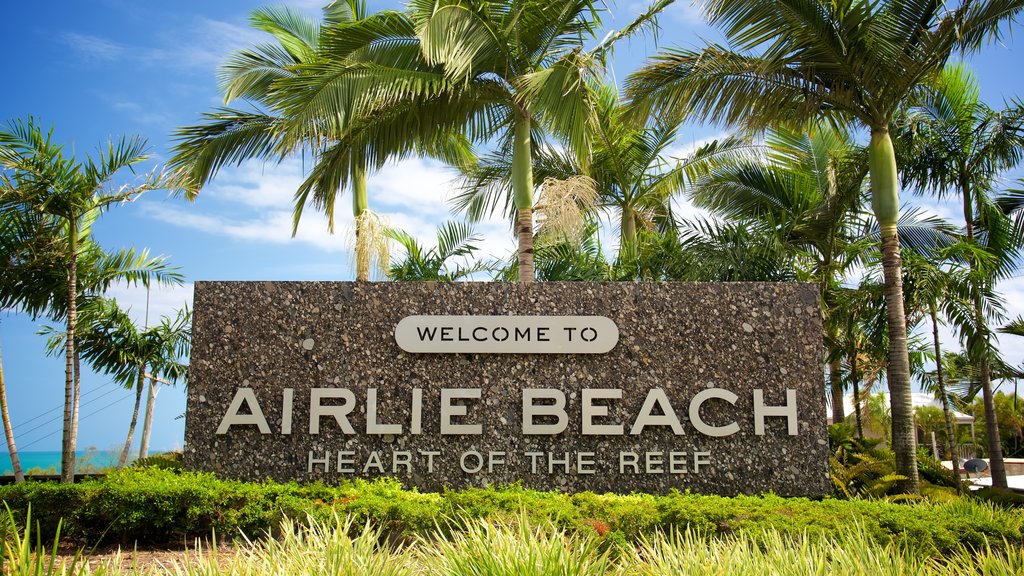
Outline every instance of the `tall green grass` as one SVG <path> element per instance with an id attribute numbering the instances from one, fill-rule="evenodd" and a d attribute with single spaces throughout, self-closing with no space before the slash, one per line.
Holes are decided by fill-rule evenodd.
<path id="1" fill-rule="evenodd" d="M 37 531 L 34 544 L 30 511 L 28 515 L 25 529 L 20 532 L 13 529 L 14 522 L 9 508 L 2 522 L 4 526 L 0 533 L 0 541 L 5 549 L 0 557 L 0 574 L 11 576 L 57 576 L 86 575 L 90 572 L 79 554 L 70 559 L 64 559 L 58 555 L 60 527 L 57 528 L 57 536 L 49 550 L 44 545 Z"/>
<path id="2" fill-rule="evenodd" d="M 113 560 L 92 569 L 79 558 L 64 562 L 57 559 L 55 551 L 31 544 L 31 532 L 27 529 L 6 543 L 4 573 L 21 576 L 217 576 L 367 575 L 374 576 L 438 575 L 507 576 L 617 576 L 708 575 L 734 576 L 775 575 L 782 576 L 833 575 L 841 576 L 950 575 L 972 574 L 997 576 L 1024 575 L 1024 550 L 1015 544 L 969 551 L 967 547 L 939 558 L 901 542 L 880 544 L 855 525 L 839 536 L 794 535 L 773 531 L 714 537 L 694 530 L 652 533 L 633 545 L 609 547 L 601 537 L 566 533 L 553 524 L 533 525 L 524 516 L 513 522 L 455 519 L 461 530 L 437 529 L 431 537 L 422 536 L 403 542 L 390 542 L 369 525 L 354 526 L 352 520 L 336 518 L 328 523 L 312 520 L 305 523 L 283 521 L 278 537 L 242 542 L 233 556 L 220 556 L 216 548 L 200 550 L 166 566 L 124 566 Z"/>

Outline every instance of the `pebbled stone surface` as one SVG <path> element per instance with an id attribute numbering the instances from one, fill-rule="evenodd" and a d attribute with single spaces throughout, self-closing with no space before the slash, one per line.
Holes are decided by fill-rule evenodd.
<path id="1" fill-rule="evenodd" d="M 405 485 L 426 490 L 518 482 L 539 489 L 664 493 L 672 489 L 727 495 L 773 492 L 785 496 L 822 496 L 830 491 L 819 306 L 814 285 L 782 283 L 539 283 L 535 284 L 483 283 L 197 282 L 195 287 L 192 370 L 188 392 L 184 456 L 187 469 L 213 471 L 230 478 L 337 482 L 348 477 L 396 476 Z M 409 315 L 603 315 L 619 326 L 619 344 L 603 355 L 409 354 L 399 349 L 392 335 L 396 324 Z M 559 388 L 567 397 L 568 429 L 555 436 L 522 436 L 522 388 Z M 356 435 L 344 435 L 332 418 L 322 417 L 320 434 L 308 434 L 310 387 L 350 388 L 358 403 L 349 417 Z M 580 391 L 585 388 L 621 388 L 624 398 L 609 402 L 609 416 L 599 423 L 624 423 L 623 436 L 581 436 Z M 455 401 L 468 407 L 468 415 L 458 422 L 482 424 L 482 435 L 439 436 L 440 388 L 482 388 L 481 400 Z M 663 388 L 684 428 L 680 436 L 667 427 L 649 427 L 636 437 L 628 432 L 649 390 Z M 252 387 L 272 433 L 263 435 L 254 425 L 231 427 L 225 435 L 215 433 L 238 387 Z M 688 422 L 688 404 L 693 395 L 709 386 L 727 389 L 739 396 L 734 406 L 717 399 L 704 404 L 700 414 L 709 425 L 739 424 L 740 432 L 722 439 L 702 435 Z M 787 388 L 797 390 L 798 435 L 787 435 L 786 418 L 767 417 L 764 436 L 754 434 L 753 388 L 762 388 L 767 405 L 785 404 Z M 403 434 L 369 436 L 366 431 L 366 388 L 377 388 L 380 422 L 403 424 Z M 411 388 L 423 388 L 423 433 L 409 434 Z M 294 389 L 292 433 L 281 434 L 282 388 Z M 480 472 L 464 472 L 459 460 L 469 450 L 484 456 Z M 354 452 L 355 473 L 337 473 L 338 450 Z M 669 472 L 668 451 L 686 452 L 685 474 Z M 640 473 L 619 470 L 622 451 L 638 453 Z M 568 464 L 548 467 L 547 456 L 538 458 L 535 473 L 528 452 L 554 453 L 559 461 L 569 452 Z M 593 468 L 594 474 L 578 474 L 578 452 L 593 453 Z M 411 452 L 412 467 L 393 467 L 394 452 Z M 706 452 L 707 463 L 694 472 L 694 452 Z M 431 472 L 421 451 L 436 451 Z M 329 457 L 329 464 L 309 466 L 310 453 L 318 459 Z M 492 470 L 486 465 L 489 451 L 499 454 Z M 645 472 L 647 453 L 654 453 L 652 473 Z M 463 464 L 472 469 L 478 461 L 471 453 Z"/>

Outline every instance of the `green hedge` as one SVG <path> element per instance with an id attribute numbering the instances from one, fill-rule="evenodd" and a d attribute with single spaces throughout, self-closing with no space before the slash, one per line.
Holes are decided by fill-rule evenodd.
<path id="1" fill-rule="evenodd" d="M 329 521 L 335 513 L 352 517 L 357 528 L 371 523 L 392 539 L 461 529 L 461 524 L 479 518 L 513 521 L 524 516 L 538 523 L 549 521 L 570 533 L 597 534 L 619 541 L 631 541 L 651 532 L 689 528 L 711 536 L 723 534 L 758 535 L 770 529 L 785 534 L 831 535 L 852 530 L 861 531 L 882 544 L 894 540 L 940 556 L 962 545 L 979 549 L 985 546 L 1023 545 L 1024 511 L 1006 510 L 970 498 L 946 503 L 895 504 L 884 501 L 786 498 L 774 496 L 744 496 L 732 498 L 675 493 L 666 496 L 541 492 L 514 486 L 428 493 L 404 490 L 396 480 L 356 481 L 337 486 L 314 484 L 248 483 L 216 479 L 215 475 L 150 468 L 121 470 L 102 478 L 69 485 L 38 481 L 0 487 L 0 496 L 11 510 L 16 521 L 22 524 L 29 507 L 44 536 L 53 534 L 62 520 L 62 535 L 88 545 L 107 541 L 149 544 L 177 542 L 215 535 L 219 538 L 272 534 L 283 517 Z"/>

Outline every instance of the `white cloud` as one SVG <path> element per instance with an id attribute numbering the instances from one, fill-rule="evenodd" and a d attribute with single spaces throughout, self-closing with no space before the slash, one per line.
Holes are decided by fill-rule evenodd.
<path id="1" fill-rule="evenodd" d="M 125 46 L 110 40 L 91 35 L 76 33 L 65 33 L 62 37 L 63 42 L 85 60 L 91 62 L 111 62 L 119 60 L 125 56 L 129 51 Z"/>
<path id="2" fill-rule="evenodd" d="M 666 13 L 679 22 L 690 24 L 704 24 L 704 19 L 703 12 L 697 0 L 691 1 L 684 0 L 676 2 L 666 9 Z"/>
<path id="3" fill-rule="evenodd" d="M 711 213 L 701 208 L 697 207 L 687 198 L 680 196 L 676 196 L 672 201 L 672 209 L 674 214 L 677 219 L 686 221 L 709 220 L 713 219 Z"/>
<path id="4" fill-rule="evenodd" d="M 148 66 L 157 66 L 169 70 L 212 71 L 233 51 L 266 41 L 268 35 L 249 27 L 223 21 L 197 17 L 186 26 L 178 28 L 152 39 L 152 43 L 147 45 L 130 45 L 108 38 L 74 32 L 66 32 L 61 35 L 61 40 L 81 57 L 90 63 L 130 62 Z"/>
<path id="5" fill-rule="evenodd" d="M 687 24 L 702 24 L 704 21 L 701 8 L 697 0 L 678 0 L 663 10 L 661 24 L 662 28 L 667 28 L 670 23 L 666 21 L 670 19 L 675 22 L 679 22 Z M 651 1 L 634 1 L 626 5 L 627 10 L 623 12 L 623 19 L 632 20 L 650 8 Z"/>
<path id="6" fill-rule="evenodd" d="M 690 156 L 698 149 L 716 140 L 721 140 L 729 136 L 729 132 L 720 132 L 711 136 L 695 140 L 685 144 L 677 144 L 667 149 L 663 155 L 667 163 L 673 163 L 677 160 L 685 159 Z M 695 206 L 692 202 L 683 195 L 678 195 L 672 199 L 672 209 L 677 219 L 692 221 L 698 219 L 712 219 L 711 213 Z"/>
<path id="7" fill-rule="evenodd" d="M 193 295 L 193 283 L 187 283 L 180 286 L 171 286 L 153 285 L 147 295 L 147 288 L 140 286 L 131 286 L 122 283 L 114 286 L 108 291 L 107 296 L 116 300 L 121 308 L 127 310 L 137 325 L 144 326 L 146 322 L 147 298 L 149 312 L 148 317 L 150 326 L 156 324 L 162 316 L 174 317 L 179 309 L 185 306 L 191 308 Z"/>
<path id="8" fill-rule="evenodd" d="M 664 152 L 662 156 L 670 161 L 687 158 L 700 148 L 717 140 L 722 140 L 732 135 L 730 132 L 722 131 L 707 137 L 693 140 L 687 143 L 677 143 L 667 148 Z"/>
<path id="9" fill-rule="evenodd" d="M 1024 273 L 1020 276 L 1003 281 L 996 288 L 1006 301 L 1006 313 L 1008 321 L 1024 315 Z M 1024 366 L 1024 338 L 1012 335 L 998 334 L 999 340 L 999 347 L 1006 361 L 1011 365 L 1019 367 Z"/>
<path id="10" fill-rule="evenodd" d="M 229 54 L 237 50 L 266 42 L 270 36 L 252 28 L 218 20 L 199 17 L 189 27 L 185 38 L 175 37 L 164 39 L 163 46 L 153 52 L 154 60 L 161 63 L 166 63 L 187 68 L 212 70 L 219 66 Z"/>
<path id="11" fill-rule="evenodd" d="M 293 7 L 312 12 L 318 12 L 328 3 L 327 0 L 289 0 L 286 4 Z"/>
<path id="12" fill-rule="evenodd" d="M 328 233 L 326 217 L 307 205 L 296 236 L 291 235 L 293 195 L 303 178 L 304 165 L 300 159 L 289 159 L 281 163 L 265 164 L 255 162 L 225 169 L 200 194 L 194 205 L 185 207 L 169 203 L 147 203 L 141 208 L 149 217 L 177 226 L 253 243 L 283 244 L 290 242 L 300 242 L 328 253 L 343 253 L 349 251 L 350 194 L 346 190 L 336 206 L 336 234 Z M 453 190 L 453 173 L 441 164 L 428 160 L 413 158 L 389 165 L 379 172 L 368 177 L 368 194 L 371 208 L 383 216 L 390 226 L 405 230 L 427 247 L 435 244 L 437 227 L 446 221 L 462 217 L 450 213 L 447 201 Z M 477 224 L 476 229 L 483 238 L 478 244 L 480 257 L 505 258 L 515 246 L 507 223 L 499 216 Z"/>
<path id="13" fill-rule="evenodd" d="M 940 201 L 932 197 L 920 197 L 907 195 L 902 203 L 904 212 L 910 208 L 917 208 L 923 216 L 927 216 L 937 217 L 958 226 L 962 226 L 964 222 L 962 204 L 959 200 L 953 199 L 949 199 Z"/>
<path id="14" fill-rule="evenodd" d="M 143 206 L 143 212 L 153 218 L 170 224 L 211 234 L 256 243 L 282 244 L 290 242 L 299 242 L 308 244 L 328 253 L 344 252 L 347 248 L 343 234 L 329 234 L 325 217 L 309 212 L 304 216 L 294 237 L 291 233 L 292 227 L 292 216 L 290 210 L 267 210 L 258 215 L 250 217 L 238 217 L 230 215 L 200 212 L 193 208 L 182 208 L 166 204 L 155 205 L 151 204 Z"/>
<path id="15" fill-rule="evenodd" d="M 455 188 L 455 174 L 444 166 L 432 161 L 419 158 L 413 158 L 385 166 L 382 170 L 368 179 L 368 193 L 371 198 L 371 202 L 382 206 L 423 215 L 447 217 L 450 211 L 447 203 Z"/>
<path id="16" fill-rule="evenodd" d="M 301 159 L 288 159 L 279 164 L 269 163 L 265 164 L 251 163 L 244 166 L 227 168 L 220 173 L 215 181 L 204 189 L 200 196 L 210 196 L 252 208 L 287 207 L 292 205 L 294 193 L 303 181 L 303 165 Z"/>
<path id="17" fill-rule="evenodd" d="M 114 101 L 111 106 L 118 112 L 126 115 L 132 119 L 135 123 L 145 124 L 166 125 L 172 122 L 170 115 L 159 112 L 132 101 Z"/>

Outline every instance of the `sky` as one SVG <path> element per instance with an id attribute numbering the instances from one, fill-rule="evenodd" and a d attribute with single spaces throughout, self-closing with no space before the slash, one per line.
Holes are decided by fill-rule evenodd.
<path id="1" fill-rule="evenodd" d="M 200 114 L 224 103 L 215 83 L 217 66 L 233 51 L 265 40 L 263 34 L 248 27 L 248 15 L 259 6 L 285 4 L 318 15 L 322 0 L 270 2 L 247 0 L 140 2 L 132 0 L 65 1 L 61 2 L 11 2 L 4 5 L 5 85 L 0 92 L 0 122 L 31 116 L 54 129 L 54 138 L 81 159 L 107 141 L 134 133 L 149 139 L 152 169 L 168 158 L 175 128 L 197 122 Z M 193 203 L 156 191 L 132 203 L 113 207 L 94 227 L 98 242 L 110 251 L 131 246 L 165 256 L 187 277 L 184 286 L 157 288 L 148 293 L 150 323 L 191 301 L 192 285 L 196 280 L 351 280 L 355 274 L 348 261 L 345 230 L 330 236 L 323 218 L 308 210 L 295 237 L 291 236 L 291 197 L 309 163 L 298 157 L 278 164 L 251 163 L 223 170 Z M 35 333 L 47 322 L 8 312 L 0 316 L 0 347 L 16 439 L 21 450 L 59 450 L 63 361 L 45 356 L 45 339 Z M 453 172 L 431 160 L 409 159 L 370 176 L 368 190 L 372 208 L 391 222 L 432 246 L 437 225 L 453 217 L 446 202 L 452 189 Z M 79 448 L 112 449 L 124 443 L 134 395 L 98 375 L 85 373 L 83 383 Z M 1024 79 L 1019 72 L 1024 46 L 1009 36 L 1006 45 L 991 45 L 969 61 L 981 83 L 983 99 L 995 108 L 1024 93 Z M 720 36 L 702 22 L 699 11 L 684 0 L 668 8 L 661 21 L 660 46 L 697 47 Z M 179 449 L 183 441 L 185 402 L 184 388 L 161 388 L 156 405 L 152 449 Z M 617 48 L 611 72 L 619 83 L 656 49 L 652 38 L 627 41 Z M 515 247 L 507 223 L 496 219 L 479 224 L 482 256 L 506 258 Z M 688 124 L 680 130 L 675 156 L 699 143 L 726 133 L 722 127 Z M 110 293 L 142 323 L 146 320 L 147 291 L 119 285 Z M 608 32 L 640 14 L 647 2 L 617 0 L 606 22 Z M 1024 313 L 1024 277 L 1019 276 L 1000 285 L 1012 316 Z M 957 222 L 958 206 L 908 198 L 938 214 Z M 1002 351 L 1014 365 L 1024 360 L 1024 344 L 1003 337 Z M 368 0 L 372 10 L 400 7 L 401 1 Z M 347 194 L 338 207 L 346 214 Z M 945 346 L 956 346 L 947 333 Z"/>

